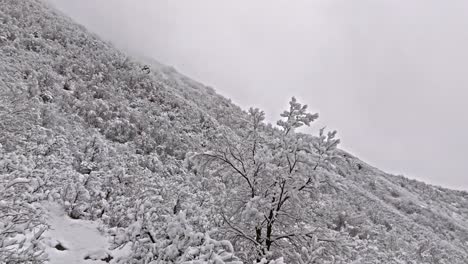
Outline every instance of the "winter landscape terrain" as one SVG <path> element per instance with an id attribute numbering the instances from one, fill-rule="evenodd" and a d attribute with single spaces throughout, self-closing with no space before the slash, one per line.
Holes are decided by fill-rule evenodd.
<path id="1" fill-rule="evenodd" d="M 276 124 L 267 124 L 260 109 L 243 110 L 213 90 L 151 59 L 136 59 L 116 49 L 39 0 L 0 0 L 0 263 L 303 263 L 468 263 L 468 192 L 445 189 L 380 171 L 339 148 L 339 133 L 318 128 L 316 136 L 297 132 L 297 128 L 312 125 L 319 116 L 293 97 Z"/>

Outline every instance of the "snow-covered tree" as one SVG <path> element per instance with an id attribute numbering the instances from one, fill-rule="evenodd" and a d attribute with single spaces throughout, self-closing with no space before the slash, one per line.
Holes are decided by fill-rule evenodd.
<path id="1" fill-rule="evenodd" d="M 308 220 L 309 211 L 310 195 L 320 183 L 323 175 L 327 173 L 328 164 L 339 141 L 335 138 L 336 132 L 331 132 L 325 135 L 322 129 L 318 138 L 308 140 L 303 136 L 295 133 L 295 129 L 305 125 L 310 125 L 319 115 L 307 113 L 307 106 L 302 105 L 292 98 L 289 109 L 282 114 L 283 119 L 277 122 L 281 129 L 271 133 L 263 122 L 265 113 L 257 109 L 249 109 L 250 120 L 245 130 L 236 135 L 227 130 L 219 136 L 213 147 L 215 151 L 206 152 L 201 155 L 204 161 L 209 164 L 209 169 L 205 169 L 205 177 L 211 177 L 225 186 L 222 203 L 218 209 L 229 232 L 242 241 L 236 244 L 241 251 L 252 251 L 258 261 L 265 257 L 279 257 L 282 250 L 289 250 L 295 239 L 314 235 L 314 227 Z"/>

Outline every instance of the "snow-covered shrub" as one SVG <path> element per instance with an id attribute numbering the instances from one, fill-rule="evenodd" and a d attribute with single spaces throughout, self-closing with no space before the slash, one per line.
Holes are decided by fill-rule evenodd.
<path id="1" fill-rule="evenodd" d="M 141 222 L 137 221 L 128 228 L 128 235 L 133 236 L 132 242 L 132 255 L 125 259 L 121 260 L 124 263 L 191 263 L 195 264 L 216 263 L 220 264 L 225 263 L 229 263 L 236 264 L 241 263 L 234 253 L 233 247 L 229 241 L 225 240 L 218 240 L 211 238 L 209 233 L 197 232 L 186 218 L 185 210 L 176 215 L 169 215 L 161 217 L 158 222 L 154 224 L 151 230 Z"/>
<path id="2" fill-rule="evenodd" d="M 32 198 L 30 193 L 33 189 L 37 179 L 28 177 L 28 169 L 22 167 L 22 157 L 11 154 L 5 153 L 0 143 L 0 146 L 0 178 L 0 263 L 16 264 L 25 263 L 35 264 L 44 262 L 46 258 L 42 245 L 40 244 L 41 236 L 47 227 L 44 220 L 39 205 Z"/>
<path id="3" fill-rule="evenodd" d="M 128 120 L 124 119 L 114 119 L 116 120 L 109 121 L 106 128 L 105 133 L 106 137 L 111 140 L 116 142 L 123 143 L 127 142 L 133 139 L 136 133 L 134 125 L 129 122 Z"/>

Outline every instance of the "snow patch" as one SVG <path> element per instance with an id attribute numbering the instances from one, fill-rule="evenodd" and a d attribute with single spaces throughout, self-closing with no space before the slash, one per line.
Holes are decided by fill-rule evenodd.
<path id="1" fill-rule="evenodd" d="M 59 204 L 44 204 L 43 207 L 48 213 L 48 218 L 49 230 L 44 233 L 44 242 L 49 259 L 48 264 L 85 264 L 89 263 L 100 264 L 112 263 L 117 259 L 116 256 L 121 256 L 125 253 L 117 251 L 113 252 L 109 250 L 109 243 L 107 237 L 98 230 L 99 224 L 94 221 L 70 219 Z"/>

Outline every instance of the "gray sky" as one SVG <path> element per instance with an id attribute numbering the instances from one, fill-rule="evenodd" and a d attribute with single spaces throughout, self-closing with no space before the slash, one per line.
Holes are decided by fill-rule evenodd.
<path id="1" fill-rule="evenodd" d="M 320 123 L 338 131 L 343 143 L 341 147 L 380 169 L 446 187 L 468 190 L 468 161 L 465 152 L 468 148 L 468 89 L 468 2 L 464 0 L 264 0 L 178 0 L 48 0 L 71 17 L 119 47 L 152 57 L 199 81 L 211 86 L 243 107 L 256 106 L 266 110 L 269 120 L 275 120 L 293 94 L 321 115 Z"/>

